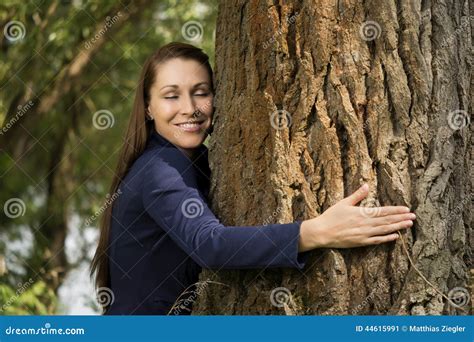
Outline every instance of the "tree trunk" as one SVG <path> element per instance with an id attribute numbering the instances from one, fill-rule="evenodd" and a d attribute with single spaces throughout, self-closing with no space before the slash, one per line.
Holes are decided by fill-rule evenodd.
<path id="1" fill-rule="evenodd" d="M 203 271 L 201 280 L 214 280 L 231 287 L 209 284 L 195 305 L 194 314 L 413 314 L 467 314 L 471 307 L 465 292 L 460 306 L 457 287 L 467 288 L 469 270 L 472 266 L 472 215 L 472 174 L 469 169 L 472 160 L 470 115 L 472 111 L 472 8 L 467 0 L 429 1 L 322 0 L 312 1 L 225 1 L 220 3 L 216 39 L 216 100 L 215 127 L 210 146 L 210 163 L 213 174 L 211 189 L 213 210 L 224 225 L 259 225 L 266 222 L 283 223 L 315 217 L 366 182 L 372 190 L 363 205 L 407 205 L 418 215 L 414 226 L 395 243 L 352 249 L 322 249 L 313 251 L 304 270 L 282 269 Z"/>

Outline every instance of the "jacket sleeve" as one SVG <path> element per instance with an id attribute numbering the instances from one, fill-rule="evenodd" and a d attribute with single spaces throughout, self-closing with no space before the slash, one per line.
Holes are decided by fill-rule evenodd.
<path id="1" fill-rule="evenodd" d="M 223 226 L 209 208 L 196 183 L 195 171 L 190 161 L 177 163 L 177 168 L 160 158 L 154 158 L 144 173 L 142 197 L 145 210 L 164 231 L 169 234 L 170 238 L 203 268 L 212 269 L 236 269 L 259 268 L 290 267 L 302 269 L 305 265 L 309 252 L 298 253 L 298 244 L 301 221 L 285 224 L 270 224 L 262 226 Z"/>

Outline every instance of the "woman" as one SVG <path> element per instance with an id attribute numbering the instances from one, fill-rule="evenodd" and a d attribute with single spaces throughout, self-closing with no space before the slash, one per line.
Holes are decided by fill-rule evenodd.
<path id="1" fill-rule="evenodd" d="M 114 301 L 104 305 L 105 314 L 167 314 L 177 298 L 197 281 L 201 269 L 230 269 L 285 267 L 303 268 L 310 249 L 319 248 L 347 248 L 394 241 L 398 236 L 397 231 L 411 226 L 415 217 L 407 207 L 381 207 L 374 211 L 374 217 L 366 217 L 356 205 L 368 194 L 368 188 L 365 184 L 355 193 L 339 202 L 318 217 L 301 222 L 245 227 L 224 227 L 208 208 L 209 173 L 207 149 L 202 143 L 210 132 L 213 112 L 213 90 L 212 71 L 206 54 L 190 44 L 170 43 L 157 50 L 145 63 L 136 92 L 133 109 L 110 193 L 117 194 L 113 206 L 108 207 L 102 219 L 99 244 L 92 263 L 91 274 L 96 276 L 96 285 L 99 289 L 106 287 L 112 290 Z M 179 309 L 179 314 L 190 314 L 193 301 L 186 301 L 187 305 Z"/>

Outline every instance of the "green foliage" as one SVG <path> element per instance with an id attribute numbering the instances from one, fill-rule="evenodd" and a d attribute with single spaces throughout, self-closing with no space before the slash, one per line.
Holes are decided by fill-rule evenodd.
<path id="1" fill-rule="evenodd" d="M 57 300 L 53 290 L 47 287 L 46 283 L 42 281 L 33 282 L 32 279 L 22 284 L 20 283 L 17 288 L 4 284 L 0 284 L 0 302 L 2 305 L 0 308 L 0 313 L 4 315 L 47 315 L 54 314 L 54 310 Z"/>
<path id="2" fill-rule="evenodd" d="M 218 1 L 179 0 L 151 1 L 134 16 L 122 24 L 110 27 L 105 34 L 106 41 L 86 64 L 79 77 L 75 78 L 70 90 L 46 113 L 35 115 L 34 110 L 24 113 L 24 122 L 12 124 L 21 137 L 14 136 L 14 151 L 7 151 L 0 145 L 0 170 L 1 180 L 0 203 L 2 207 L 10 198 L 19 198 L 24 204 L 25 212 L 14 219 L 5 215 L 4 210 L 0 210 L 0 251 L 11 264 L 8 246 L 20 237 L 25 229 L 41 235 L 43 225 L 51 219 L 51 213 L 58 213 L 70 219 L 73 215 L 80 218 L 79 229 L 86 229 L 84 222 L 98 211 L 106 199 L 133 101 L 136 84 L 143 63 L 150 53 L 162 45 L 171 41 L 186 41 L 182 34 L 182 25 L 191 20 L 198 21 L 204 29 L 201 42 L 188 42 L 204 49 L 209 55 L 213 65 L 214 35 Z M 38 97 L 42 100 L 54 93 L 54 86 L 70 63 L 91 43 L 100 25 L 105 19 L 119 12 L 126 13 L 125 3 L 130 9 L 137 1 L 63 1 L 51 0 L 24 2 L 6 0 L 0 6 L 0 23 L 2 28 L 11 21 L 19 21 L 24 27 L 24 38 L 12 42 L 3 35 L 0 39 L 0 122 L 3 128 L 19 111 L 14 100 L 22 97 L 26 99 Z M 34 300 L 36 295 L 42 300 L 42 294 L 49 295 L 44 283 L 38 281 L 17 301 L 8 310 L 31 310 L 36 313 L 48 311 L 48 306 L 44 307 Z M 114 118 L 114 126 L 104 130 L 95 129 L 92 122 L 93 114 L 102 109 L 111 112 Z M 62 202 L 49 202 L 53 185 L 67 194 Z M 2 301 L 17 291 L 8 285 L 0 285 Z M 49 184 L 49 176 L 60 168 L 60 183 Z M 55 210 L 46 210 L 48 203 L 53 203 Z M 28 250 L 36 250 L 25 241 Z M 24 267 L 27 274 L 36 271 Z"/>

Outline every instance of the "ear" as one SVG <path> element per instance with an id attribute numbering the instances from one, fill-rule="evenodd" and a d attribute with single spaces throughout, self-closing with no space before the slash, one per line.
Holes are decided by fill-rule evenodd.
<path id="1" fill-rule="evenodd" d="M 154 119 L 152 115 L 151 116 L 150 106 L 148 106 L 145 111 L 147 113 L 145 113 L 148 120 L 152 120 Z"/>

